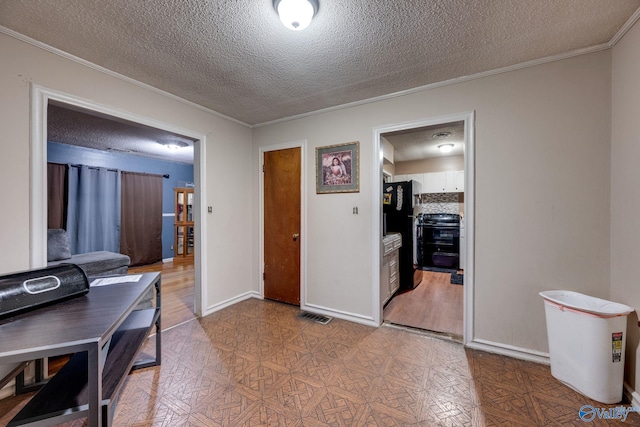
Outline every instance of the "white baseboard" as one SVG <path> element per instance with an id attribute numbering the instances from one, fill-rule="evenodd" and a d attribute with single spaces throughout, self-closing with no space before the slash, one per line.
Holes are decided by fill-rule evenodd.
<path id="1" fill-rule="evenodd" d="M 499 343 L 480 339 L 474 339 L 466 345 L 468 348 L 485 351 L 527 361 L 549 365 L 549 354 L 533 350 Z M 380 326 L 372 318 L 352 313 L 346 312 L 312 304 L 301 304 L 300 309 L 311 313 L 333 317 L 369 326 L 376 327 Z M 203 317 L 250 298 L 264 299 L 260 293 L 255 291 L 250 291 L 208 307 L 203 316 Z"/>
<path id="2" fill-rule="evenodd" d="M 346 312 L 335 310 L 320 306 L 309 304 L 300 304 L 300 310 L 308 312 L 342 319 L 369 326 L 378 327 L 372 318 Z M 209 314 L 249 298 L 253 298 L 262 300 L 266 299 L 258 292 L 252 291 L 247 293 L 220 303 L 208 309 L 206 314 L 203 315 Z"/>
<path id="3" fill-rule="evenodd" d="M 480 339 L 474 339 L 466 345 L 468 348 L 485 351 L 527 361 L 549 365 L 550 363 L 548 353 L 541 352 L 533 350 L 499 343 Z"/>
<path id="4" fill-rule="evenodd" d="M 311 313 L 323 315 L 353 322 L 369 326 L 378 327 L 380 326 L 370 317 L 367 317 L 360 315 L 332 309 L 325 307 L 315 305 L 311 304 L 301 304 L 300 309 Z"/>
<path id="5" fill-rule="evenodd" d="M 631 387 L 628 383 L 624 382 L 624 395 L 630 402 L 629 406 L 638 407 L 640 407 L 640 394 L 639 394 L 634 390 Z"/>
<path id="6" fill-rule="evenodd" d="M 165 263 L 173 262 L 174 258 L 172 257 L 170 258 L 166 258 L 162 259 L 162 262 Z"/>
<path id="7" fill-rule="evenodd" d="M 480 339 L 475 339 L 467 345 L 468 348 L 480 350 L 528 361 L 549 365 L 550 363 L 549 354 L 532 350 L 498 343 Z M 626 399 L 630 402 L 628 406 L 640 408 L 640 394 L 631 387 L 628 383 L 624 382 L 623 392 Z"/>
<path id="8" fill-rule="evenodd" d="M 24 370 L 24 375 L 25 385 L 32 384 L 35 380 L 35 364 L 29 363 Z M 4 388 L 0 389 L 0 399 L 2 399 L 15 395 L 15 379 L 9 382 Z M 46 373 L 48 370 L 48 360 L 45 358 L 43 361 L 43 371 Z M 17 363 L 14 367 L 20 366 Z M 49 377 L 45 375 L 45 378 Z"/>
<path id="9" fill-rule="evenodd" d="M 15 393 L 15 381 L 10 381 L 4 388 L 0 389 L 0 400 L 14 395 Z"/>
<path id="10" fill-rule="evenodd" d="M 202 315 L 203 318 L 208 315 L 240 302 L 252 298 L 261 298 L 258 292 L 252 291 L 247 292 L 232 298 L 226 300 L 208 307 Z"/>

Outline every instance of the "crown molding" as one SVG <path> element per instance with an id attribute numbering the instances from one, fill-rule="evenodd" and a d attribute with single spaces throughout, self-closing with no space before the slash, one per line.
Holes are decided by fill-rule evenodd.
<path id="1" fill-rule="evenodd" d="M 379 96 L 303 113 L 252 125 L 222 114 L 208 108 L 118 73 L 85 60 L 16 32 L 0 25 L 0 32 L 67 59 L 142 88 L 149 90 L 182 103 L 189 106 L 230 121 L 245 127 L 252 129 L 300 119 L 312 116 L 368 104 L 421 92 L 500 74 L 592 53 L 613 48 L 640 18 L 640 7 L 625 23 L 619 31 L 613 36 L 609 42 L 598 45 L 533 60 L 496 69 L 434 83 Z"/>
<path id="2" fill-rule="evenodd" d="M 434 89 L 508 72 L 583 55 L 613 48 L 640 18 L 640 8 L 638 8 L 613 37 L 609 42 L 590 47 L 550 56 L 505 67 L 497 69 L 456 78 L 380 96 L 327 108 L 252 125 L 252 128 L 266 126 L 316 115 L 367 104 Z"/>
<path id="3" fill-rule="evenodd" d="M 253 125 L 252 128 L 256 128 L 275 124 L 339 110 L 354 107 L 421 92 L 483 78 L 495 75 L 566 59 L 609 49 L 611 47 L 609 43 L 606 43 L 590 47 L 550 56 L 512 65 L 496 69 L 434 83 L 367 99 L 339 105 L 270 121 Z"/>
<path id="4" fill-rule="evenodd" d="M 611 48 L 615 46 L 640 18 L 640 8 L 638 8 L 625 23 L 620 29 L 612 38 L 608 43 Z"/>
<path id="5" fill-rule="evenodd" d="M 196 109 L 235 123 L 248 128 L 252 126 L 234 118 L 227 116 L 208 108 L 165 91 L 108 69 L 56 48 L 36 40 L 0 25 L 0 33 L 1 33 L 56 55 L 97 71 L 128 83 L 153 92 Z"/>

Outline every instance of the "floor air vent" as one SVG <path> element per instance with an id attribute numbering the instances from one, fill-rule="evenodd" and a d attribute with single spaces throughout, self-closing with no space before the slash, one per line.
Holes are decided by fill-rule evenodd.
<path id="1" fill-rule="evenodd" d="M 320 315 L 315 314 L 307 312 L 302 312 L 296 317 L 303 319 L 311 320 L 321 324 L 328 324 L 332 319 L 331 317 Z"/>

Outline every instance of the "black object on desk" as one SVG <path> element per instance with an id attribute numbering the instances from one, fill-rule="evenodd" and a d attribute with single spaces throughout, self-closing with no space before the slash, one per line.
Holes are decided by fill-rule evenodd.
<path id="1" fill-rule="evenodd" d="M 75 264 L 62 264 L 57 266 L 14 273 L 0 277 L 0 318 L 4 318 L 62 300 L 86 294 L 89 290 L 89 282 L 83 270 Z"/>

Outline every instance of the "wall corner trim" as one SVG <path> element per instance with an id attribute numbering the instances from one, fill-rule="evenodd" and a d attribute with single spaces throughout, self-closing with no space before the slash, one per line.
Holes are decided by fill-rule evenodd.
<path id="1" fill-rule="evenodd" d="M 377 328 L 379 326 L 372 317 L 357 314 L 329 308 L 313 304 L 307 304 L 301 304 L 300 309 L 311 313 L 323 315 L 337 318 Z"/>
<path id="2" fill-rule="evenodd" d="M 630 402 L 629 406 L 636 407 L 640 407 L 640 395 L 637 391 L 633 390 L 631 386 L 626 382 L 625 381 L 623 385 L 624 387 L 624 395 L 628 400 Z"/>
<path id="3" fill-rule="evenodd" d="M 468 348 L 506 356 L 522 360 L 548 365 L 550 364 L 549 355 L 550 354 L 530 349 L 528 349 L 481 339 L 475 339 L 466 344 Z"/>
<path id="4" fill-rule="evenodd" d="M 262 299 L 261 295 L 255 291 L 249 291 L 220 302 L 206 308 L 205 312 L 202 313 L 202 317 L 205 317 L 216 312 L 233 305 L 238 303 L 249 299 L 254 298 Z"/>
<path id="5" fill-rule="evenodd" d="M 634 25 L 640 18 L 640 7 L 631 16 L 620 29 L 611 39 L 608 44 L 610 48 L 614 47 L 624 36 Z"/>

